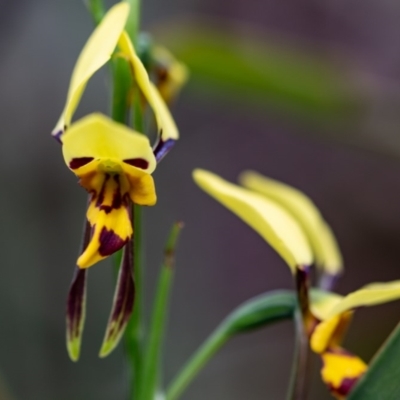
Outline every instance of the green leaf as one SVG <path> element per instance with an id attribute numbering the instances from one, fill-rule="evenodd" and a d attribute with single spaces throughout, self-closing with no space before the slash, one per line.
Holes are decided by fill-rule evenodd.
<path id="1" fill-rule="evenodd" d="M 396 400 L 400 399 L 400 382 L 399 378 L 400 374 L 400 323 L 373 359 L 366 374 L 361 379 L 348 398 L 348 400 Z"/>
<path id="2" fill-rule="evenodd" d="M 250 331 L 284 319 L 292 318 L 297 306 L 296 295 L 291 291 L 280 290 L 280 291 L 269 292 L 247 301 L 241 305 L 226 318 L 206 340 L 186 364 L 170 385 L 167 391 L 166 400 L 174 400 L 178 399 L 186 388 L 208 362 L 231 337 L 241 333 Z"/>
<path id="3" fill-rule="evenodd" d="M 307 48 L 299 49 L 294 45 L 276 44 L 260 40 L 256 35 L 236 35 L 224 27 L 222 22 L 217 29 L 208 23 L 187 24 L 175 22 L 173 26 L 162 30 L 159 35 L 163 41 L 179 59 L 189 67 L 192 81 L 197 89 L 208 93 L 224 95 L 226 99 L 236 99 L 245 105 L 258 106 L 263 110 L 272 105 L 284 111 L 301 115 L 313 120 L 342 119 L 358 110 L 360 99 L 355 100 L 352 96 L 355 91 L 343 72 L 336 66 L 310 52 Z"/>
<path id="4" fill-rule="evenodd" d="M 164 251 L 164 261 L 159 276 L 158 287 L 156 293 L 148 344 L 144 356 L 144 365 L 141 387 L 142 391 L 139 397 L 142 400 L 153 400 L 155 396 L 158 387 L 159 381 L 162 346 L 165 329 L 165 323 L 168 312 L 169 298 L 174 273 L 175 252 L 180 232 L 184 224 L 177 222 L 172 226 Z"/>
<path id="5" fill-rule="evenodd" d="M 290 291 L 281 290 L 267 293 L 256 297 L 247 301 L 240 306 L 229 315 L 222 324 L 225 331 L 232 335 L 253 330 L 284 319 L 292 318 L 297 302 L 295 295 Z"/>

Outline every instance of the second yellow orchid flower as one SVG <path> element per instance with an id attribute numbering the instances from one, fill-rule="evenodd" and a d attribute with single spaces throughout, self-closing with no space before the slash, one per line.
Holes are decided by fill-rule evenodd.
<path id="1" fill-rule="evenodd" d="M 321 375 L 322 379 L 336 398 L 341 400 L 346 398 L 360 378 L 366 371 L 368 367 L 366 363 L 358 357 L 343 348 L 341 344 L 355 309 L 360 307 L 377 305 L 400 299 L 400 280 L 386 283 L 373 283 L 351 293 L 344 297 L 333 293 L 312 290 L 311 295 L 311 310 L 317 321 L 316 325 L 310 335 L 310 345 L 312 350 L 321 356 L 322 364 Z"/>

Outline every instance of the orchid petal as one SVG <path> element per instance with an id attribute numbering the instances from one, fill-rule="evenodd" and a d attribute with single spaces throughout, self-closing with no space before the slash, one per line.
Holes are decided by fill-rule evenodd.
<path id="1" fill-rule="evenodd" d="M 94 197 L 91 201 L 87 213 L 87 218 L 90 223 L 93 231 L 91 239 L 87 247 L 78 259 L 77 264 L 80 268 L 88 268 L 103 259 L 121 249 L 129 240 L 132 236 L 133 232 L 128 209 L 129 204 L 123 200 L 116 208 L 112 205 L 106 205 L 98 202 L 98 198 Z M 113 201 L 111 197 L 115 192 L 112 185 L 106 186 L 106 190 L 104 196 L 106 200 Z M 110 179 L 111 184 L 114 181 Z"/>
<path id="2" fill-rule="evenodd" d="M 302 192 L 295 188 L 252 171 L 245 171 L 240 176 L 239 180 L 242 185 L 249 189 L 253 190 L 270 198 L 276 201 L 287 209 L 297 220 L 307 235 L 315 255 L 317 265 L 321 266 L 326 272 L 332 275 L 337 275 L 343 270 L 343 264 L 341 254 L 335 238 L 331 230 L 321 215 L 314 203 Z"/>
<path id="3" fill-rule="evenodd" d="M 132 130 L 124 125 L 115 122 L 103 115 L 94 113 L 74 123 L 68 131 L 63 135 L 63 145 L 62 149 L 65 162 L 70 169 L 76 170 L 73 164 L 75 160 L 79 160 L 90 161 L 90 158 L 95 159 L 106 159 L 124 161 L 130 164 L 136 162 L 141 168 L 148 173 L 152 173 L 156 166 L 156 161 L 147 137 Z"/>
<path id="4" fill-rule="evenodd" d="M 347 311 L 363 306 L 371 306 L 381 304 L 400 299 L 400 280 L 384 283 L 375 283 L 367 285 L 362 288 L 347 295 L 331 309 L 324 319 L 332 318 L 336 315 L 341 314 Z"/>
<path id="5" fill-rule="evenodd" d="M 109 318 L 105 335 L 99 355 L 101 357 L 107 357 L 118 344 L 124 332 L 133 310 L 135 290 L 133 276 L 133 250 L 132 239 L 125 245 L 124 249 L 122 261 L 119 271 L 117 283 L 115 291 L 112 309 Z"/>
<path id="6" fill-rule="evenodd" d="M 328 387 L 332 394 L 338 399 L 344 399 L 367 369 L 367 365 L 358 357 L 340 348 L 332 350 L 326 352 L 321 355 L 323 366 L 321 370 L 322 379 Z"/>
<path id="7" fill-rule="evenodd" d="M 122 52 L 129 60 L 132 66 L 134 76 L 141 91 L 153 110 L 157 124 L 159 136 L 155 149 L 157 161 L 159 161 L 166 153 L 165 146 L 168 150 L 179 137 L 178 130 L 167 106 L 152 82 L 149 79 L 148 73 L 136 53 L 127 33 L 123 32 L 121 35 L 118 45 Z"/>
<path id="8" fill-rule="evenodd" d="M 76 361 L 79 359 L 83 330 L 86 313 L 86 279 L 87 271 L 76 268 L 68 296 L 67 305 L 67 349 L 71 360 Z"/>
<path id="9" fill-rule="evenodd" d="M 310 292 L 311 310 L 314 316 L 320 320 L 326 320 L 329 315 L 331 311 L 344 297 L 340 295 L 335 293 L 325 291 L 318 289 L 313 288 Z"/>
<path id="10" fill-rule="evenodd" d="M 206 192 L 213 197 L 239 217 L 250 226 L 266 240 L 280 255 L 286 262 L 294 274 L 297 267 L 311 265 L 313 260 L 311 248 L 305 235 L 297 222 L 292 215 L 277 203 L 263 196 L 228 182 L 213 173 L 204 170 L 196 169 L 193 174 L 195 182 Z"/>
<path id="11" fill-rule="evenodd" d="M 86 280 L 87 274 L 86 270 L 81 270 L 76 267 L 68 296 L 67 305 L 66 323 L 67 327 L 66 331 L 67 349 L 71 360 L 76 361 L 79 359 L 83 330 L 86 313 Z M 86 248 L 90 240 L 90 225 L 86 220 L 85 222 L 82 243 L 82 251 Z"/>
<path id="12" fill-rule="evenodd" d="M 116 47 L 127 20 L 130 8 L 128 2 L 120 2 L 111 8 L 104 17 L 100 24 L 96 27 L 79 56 L 74 69 L 71 79 L 66 102 L 63 112 L 52 134 L 56 138 L 60 139 L 65 129 L 70 124 L 73 114 L 77 107 L 87 83 L 94 73 L 100 69 L 105 63 L 109 61 Z"/>

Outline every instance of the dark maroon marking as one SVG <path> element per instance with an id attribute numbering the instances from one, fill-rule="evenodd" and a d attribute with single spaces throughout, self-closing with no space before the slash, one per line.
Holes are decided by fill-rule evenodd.
<path id="1" fill-rule="evenodd" d="M 133 310 L 135 293 L 135 287 L 133 277 L 133 243 L 131 238 L 125 246 L 121 266 L 119 272 L 118 279 L 115 291 L 114 300 L 108 323 L 107 334 L 107 340 L 114 336 L 118 336 L 120 332 L 124 330 Z M 112 324 L 113 328 L 109 328 Z"/>
<path id="2" fill-rule="evenodd" d="M 86 277 L 87 269 L 80 269 L 76 267 L 74 273 L 67 300 L 67 328 L 68 336 L 72 339 L 79 336 L 81 334 L 80 330 L 80 322 L 84 313 L 86 290 Z M 91 228 L 89 223 L 85 221 L 81 247 L 82 253 L 85 249 L 90 241 L 91 233 Z"/>
<path id="3" fill-rule="evenodd" d="M 174 145 L 176 141 L 172 139 L 169 139 L 165 142 L 160 138 L 153 150 L 157 162 L 161 161 Z M 159 134 L 161 136 L 162 134 L 162 130 Z"/>
<path id="4" fill-rule="evenodd" d="M 67 300 L 67 325 L 68 333 L 71 339 L 75 338 L 80 336 L 80 322 L 84 313 L 84 309 L 86 286 L 86 269 L 82 269 L 76 268 L 71 286 L 69 292 Z"/>
<path id="5" fill-rule="evenodd" d="M 340 387 L 335 387 L 329 383 L 329 387 L 330 391 L 338 395 L 343 396 L 347 396 L 351 391 L 354 386 L 358 381 L 362 375 L 358 376 L 360 377 L 352 378 L 346 378 L 342 380 Z"/>
<path id="6" fill-rule="evenodd" d="M 122 196 L 121 194 L 119 176 L 120 175 L 116 175 L 112 178 L 117 182 L 118 186 L 114 191 L 113 200 L 111 205 L 100 205 L 99 209 L 103 211 L 107 214 L 108 214 L 113 210 L 121 208 L 123 206 L 127 206 L 128 204 L 129 196 Z M 98 206 L 98 202 L 97 201 L 96 206 Z"/>
<path id="7" fill-rule="evenodd" d="M 92 157 L 82 157 L 78 158 L 74 158 L 70 161 L 69 166 L 72 169 L 77 169 L 89 163 L 90 162 L 95 158 Z"/>
<path id="8" fill-rule="evenodd" d="M 150 163 L 146 160 L 141 158 L 135 158 L 133 159 L 127 159 L 123 160 L 123 162 L 130 165 L 144 170 L 148 168 L 149 164 Z"/>
<path id="9" fill-rule="evenodd" d="M 107 228 L 103 227 L 99 238 L 100 242 L 99 253 L 102 257 L 108 256 L 114 253 L 123 247 L 127 240 L 124 240 L 117 235 L 113 230 L 108 230 Z"/>
<path id="10" fill-rule="evenodd" d="M 96 203 L 96 207 L 100 207 L 104 201 L 104 194 L 107 182 L 110 177 L 110 175 L 109 174 L 105 174 L 105 178 L 103 182 L 102 186 L 97 198 Z"/>

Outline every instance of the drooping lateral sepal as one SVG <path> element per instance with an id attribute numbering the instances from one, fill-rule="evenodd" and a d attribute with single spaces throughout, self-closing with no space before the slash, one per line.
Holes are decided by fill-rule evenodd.
<path id="1" fill-rule="evenodd" d="M 66 328 L 66 336 L 68 353 L 72 361 L 77 361 L 79 358 L 86 312 L 86 277 L 87 271 L 75 267 L 74 275 L 68 296 L 67 305 Z"/>
<path id="2" fill-rule="evenodd" d="M 111 311 L 107 326 L 105 335 L 99 355 L 101 357 L 105 357 L 111 353 L 118 344 L 124 332 L 133 310 L 135 290 L 133 275 L 133 244 L 131 239 L 125 246 L 123 252 L 123 256 L 119 272 Z"/>

